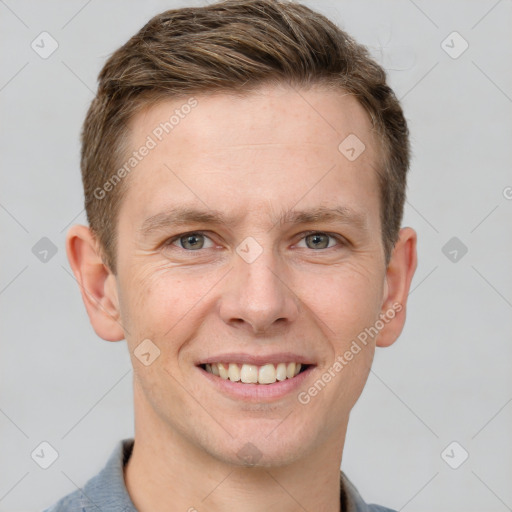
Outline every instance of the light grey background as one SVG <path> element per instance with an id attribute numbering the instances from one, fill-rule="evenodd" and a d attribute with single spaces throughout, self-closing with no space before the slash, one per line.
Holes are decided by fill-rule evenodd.
<path id="1" fill-rule="evenodd" d="M 351 417 L 342 467 L 366 499 L 404 511 L 497 512 L 512 510 L 512 369 L 512 270 L 512 171 L 512 1 L 312 1 L 304 2 L 327 15 L 363 43 L 388 70 L 390 83 L 401 100 L 412 132 L 413 155 L 404 225 L 415 227 L 419 237 L 419 263 L 409 300 L 407 325 L 399 341 L 390 348 L 377 350 L 374 367 L 366 388 Z M 109 343 L 95 337 L 65 256 L 65 233 L 71 223 L 85 223 L 79 167 L 79 130 L 96 86 L 96 77 L 107 56 L 130 37 L 153 15 L 168 8 L 202 4 L 197 2 L 146 1 L 54 1 L 0 0 L 0 160 L 1 164 L 0 215 L 2 242 L 0 277 L 1 336 L 0 387 L 0 512 L 39 511 L 82 484 L 102 467 L 118 439 L 133 436 L 131 368 L 125 342 Z M 31 452 L 44 440 L 60 453 L 55 463 L 44 471 L 31 459 Z M 48 59 L 42 59 L 30 46 L 41 31 L 48 31 L 60 46 Z M 458 469 L 451 469 L 440 454 L 454 440 L 470 454 Z M 469 43 L 469 48 L 455 60 L 440 45 L 455 30 Z M 46 236 L 56 245 L 58 253 L 44 264 L 32 252 L 33 245 Z M 469 250 L 455 263 L 442 253 L 442 247 L 455 235 Z M 462 40 L 450 37 L 445 44 L 461 49 Z M 457 462 L 461 448 L 448 452 L 450 463 Z"/>

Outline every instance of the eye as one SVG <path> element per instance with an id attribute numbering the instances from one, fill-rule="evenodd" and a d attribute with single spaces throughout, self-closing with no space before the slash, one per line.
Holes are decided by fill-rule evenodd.
<path id="1" fill-rule="evenodd" d="M 305 240 L 306 247 L 312 249 L 324 249 L 332 247 L 334 245 L 329 245 L 329 238 L 338 241 L 338 245 L 344 245 L 342 240 L 336 236 L 321 232 L 312 232 L 304 236 L 302 240 Z"/>
<path id="2" fill-rule="evenodd" d="M 215 244 L 203 231 L 180 234 L 174 237 L 165 242 L 165 246 L 176 246 L 186 251 L 193 252 L 202 249 L 214 248 Z M 330 243 L 330 240 L 337 241 L 339 246 L 343 246 L 347 244 L 341 237 L 322 232 L 317 232 L 313 231 L 305 234 L 299 243 L 297 247 L 305 247 L 300 245 L 305 240 L 306 248 L 315 250 L 331 248 L 337 244 Z"/>
<path id="3" fill-rule="evenodd" d="M 205 248 L 209 248 L 213 247 L 213 242 L 204 233 L 200 232 L 193 232 L 179 235 L 169 240 L 165 245 L 175 245 L 175 241 L 179 243 L 179 247 L 185 250 L 192 251 Z M 205 246 L 205 240 L 210 240 L 210 246 Z"/>

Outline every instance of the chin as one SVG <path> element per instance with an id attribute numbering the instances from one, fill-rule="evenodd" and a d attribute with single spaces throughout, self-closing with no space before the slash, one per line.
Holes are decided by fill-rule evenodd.
<path id="1" fill-rule="evenodd" d="M 308 434 L 302 429 L 294 429 L 292 424 L 286 425 L 281 420 L 272 422 L 258 419 L 231 431 L 236 432 L 236 437 L 232 438 L 227 435 L 213 443 L 207 443 L 211 446 L 204 446 L 205 451 L 209 452 L 212 456 L 226 464 L 245 467 L 260 467 L 264 468 L 290 465 L 304 457 L 313 448 L 314 442 L 312 433 Z"/>

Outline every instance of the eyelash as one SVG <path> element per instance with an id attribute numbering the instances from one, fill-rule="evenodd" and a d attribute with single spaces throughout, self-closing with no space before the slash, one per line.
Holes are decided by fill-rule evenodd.
<path id="1" fill-rule="evenodd" d="M 319 234 L 326 235 L 333 239 L 337 240 L 339 246 L 343 247 L 348 245 L 350 243 L 348 241 L 339 235 L 336 235 L 328 232 L 320 231 L 316 231 L 312 230 L 301 234 L 303 236 L 299 239 L 302 240 L 308 236 L 314 234 Z M 200 235 L 204 236 L 209 239 L 213 242 L 213 240 L 208 236 L 207 231 L 192 231 L 177 235 L 165 241 L 163 245 L 166 247 L 172 246 L 174 242 L 184 237 L 191 235 Z M 194 250 L 188 250 L 181 247 L 176 247 L 183 251 L 191 253 L 196 252 L 200 252 L 202 249 Z M 317 252 L 325 251 L 328 249 L 334 249 L 335 246 L 322 249 L 315 250 L 311 248 L 312 251 Z"/>

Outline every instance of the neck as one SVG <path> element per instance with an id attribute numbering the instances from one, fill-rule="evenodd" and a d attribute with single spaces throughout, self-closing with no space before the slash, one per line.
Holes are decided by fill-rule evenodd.
<path id="1" fill-rule="evenodd" d="M 346 423 L 342 432 L 336 432 L 302 457 L 287 465 L 261 467 L 232 465 L 215 458 L 175 430 L 164 424 L 151 408 L 136 402 L 135 441 L 133 451 L 124 471 L 126 487 L 135 506 L 139 512 L 197 512 L 206 509 L 211 512 L 229 512 L 233 511 L 255 512 L 263 510 L 271 512 L 294 512 L 298 510 L 313 510 L 325 512 L 342 512 L 340 505 L 340 465 L 346 430 Z"/>

